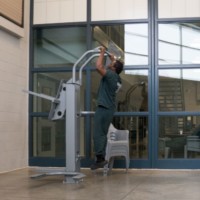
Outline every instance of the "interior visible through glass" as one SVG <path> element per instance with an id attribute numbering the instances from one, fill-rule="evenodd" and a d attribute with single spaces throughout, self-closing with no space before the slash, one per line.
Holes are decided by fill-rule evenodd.
<path id="1" fill-rule="evenodd" d="M 158 157 L 161 159 L 174 159 L 179 158 L 192 159 L 199 159 L 200 157 L 200 116 L 194 116 L 189 115 L 185 116 L 160 116 L 159 119 L 159 128 L 158 149 Z"/>

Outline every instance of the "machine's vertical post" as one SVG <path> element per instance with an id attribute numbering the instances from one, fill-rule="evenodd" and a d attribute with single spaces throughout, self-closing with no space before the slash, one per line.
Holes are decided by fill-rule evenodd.
<path id="1" fill-rule="evenodd" d="M 80 90 L 80 85 L 72 83 L 71 84 L 70 82 L 66 84 L 66 116 L 65 120 L 66 124 L 66 139 L 65 137 L 66 143 L 66 172 L 69 172 L 73 174 L 73 173 L 80 172 L 80 161 L 79 157 L 80 149 L 80 129 L 79 131 L 80 125 L 80 120 L 78 115 L 76 114 L 81 111 L 79 110 L 80 104 L 79 100 Z M 71 183 L 76 182 L 74 181 L 73 176 L 67 175 L 69 176 L 65 176 L 65 182 L 67 183 Z"/>

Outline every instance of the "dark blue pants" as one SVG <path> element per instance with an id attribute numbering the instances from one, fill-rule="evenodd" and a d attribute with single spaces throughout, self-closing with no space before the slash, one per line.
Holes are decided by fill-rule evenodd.
<path id="1" fill-rule="evenodd" d="M 107 135 L 110 124 L 112 122 L 113 116 L 115 111 L 112 109 L 108 109 L 104 107 L 100 106 L 98 106 L 94 116 L 94 132 L 93 136 L 94 146 L 95 155 L 100 155 L 105 156 L 105 152 L 107 143 Z"/>

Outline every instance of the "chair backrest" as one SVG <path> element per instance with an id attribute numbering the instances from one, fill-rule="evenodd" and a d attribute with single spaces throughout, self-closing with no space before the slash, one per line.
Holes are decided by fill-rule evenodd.
<path id="1" fill-rule="evenodd" d="M 109 127 L 108 132 L 115 132 L 117 129 L 113 126 L 112 122 Z"/>
<path id="2" fill-rule="evenodd" d="M 112 123 L 111 123 L 108 130 L 107 138 L 112 140 L 112 138 L 111 138 L 113 134 L 114 133 L 115 133 L 117 129 L 114 127 Z M 114 137 L 115 137 L 115 136 L 114 135 Z"/>
<path id="3" fill-rule="evenodd" d="M 125 140 L 128 141 L 129 139 L 129 131 L 127 130 L 118 130 L 114 133 L 116 133 L 116 140 L 119 141 Z"/>
<path id="4" fill-rule="evenodd" d="M 114 127 L 112 123 L 111 123 L 109 127 L 108 133 L 107 135 L 108 139 L 111 139 L 112 135 L 112 133 L 115 133 L 115 140 L 118 141 L 123 140 L 127 140 L 128 142 L 129 138 L 129 131 L 127 130 L 119 130 Z"/>

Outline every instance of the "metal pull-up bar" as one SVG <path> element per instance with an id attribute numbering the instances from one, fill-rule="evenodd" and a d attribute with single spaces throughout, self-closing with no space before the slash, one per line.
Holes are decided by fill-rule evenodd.
<path id="1" fill-rule="evenodd" d="M 81 62 L 83 58 L 87 56 L 89 54 L 94 53 L 96 54 L 94 54 L 87 59 L 80 68 L 79 71 L 79 84 L 82 85 L 82 71 L 85 66 L 94 58 L 99 56 L 100 54 L 99 55 L 100 51 L 100 47 L 98 47 L 92 50 L 90 50 L 84 53 L 76 62 L 73 67 L 72 74 L 72 83 L 77 83 L 76 76 L 76 69 L 77 65 Z M 106 51 L 104 56 L 110 56 L 111 54 L 110 52 Z"/>

